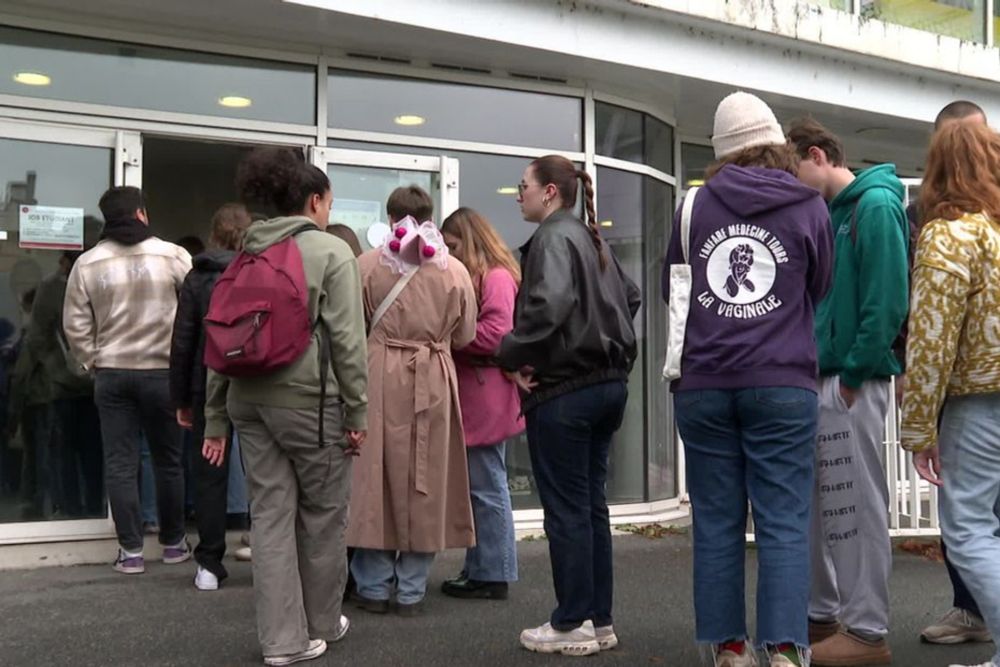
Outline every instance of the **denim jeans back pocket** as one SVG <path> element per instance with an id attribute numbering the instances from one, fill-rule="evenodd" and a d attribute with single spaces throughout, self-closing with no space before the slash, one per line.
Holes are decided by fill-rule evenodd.
<path id="1" fill-rule="evenodd" d="M 791 408 L 800 406 L 810 399 L 811 392 L 797 387 L 759 387 L 754 389 L 754 395 L 756 400 L 759 404 L 774 408 Z M 812 394 L 812 400 L 815 400 L 815 394 Z"/>
<path id="2" fill-rule="evenodd" d="M 685 408 L 690 407 L 698 403 L 702 398 L 703 392 L 699 390 L 686 390 L 674 393 L 674 400 L 675 408 Z"/>

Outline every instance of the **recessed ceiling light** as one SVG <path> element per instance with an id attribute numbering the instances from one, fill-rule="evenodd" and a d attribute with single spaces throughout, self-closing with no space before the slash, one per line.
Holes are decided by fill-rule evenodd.
<path id="1" fill-rule="evenodd" d="M 514 195 L 518 194 L 518 188 L 515 186 L 502 186 L 496 190 L 497 194 L 504 195 Z"/>
<path id="2" fill-rule="evenodd" d="M 394 117 L 394 123 L 403 126 L 417 126 L 422 125 L 426 122 L 425 118 L 418 115 L 406 114 Z"/>
<path id="3" fill-rule="evenodd" d="M 614 223 L 613 222 L 612 220 L 604 220 L 599 223 L 601 227 L 612 227 Z"/>
<path id="4" fill-rule="evenodd" d="M 705 181 L 702 179 L 692 179 L 686 182 L 687 187 L 699 187 L 704 185 Z"/>
<path id="5" fill-rule="evenodd" d="M 241 96 L 232 95 L 221 97 L 218 101 L 219 105 L 232 108 L 244 108 L 252 106 L 252 101 L 250 98 Z"/>
<path id="6" fill-rule="evenodd" d="M 46 86 L 51 84 L 51 78 L 44 74 L 33 72 L 18 72 L 13 77 L 14 81 L 25 85 L 34 86 Z"/>

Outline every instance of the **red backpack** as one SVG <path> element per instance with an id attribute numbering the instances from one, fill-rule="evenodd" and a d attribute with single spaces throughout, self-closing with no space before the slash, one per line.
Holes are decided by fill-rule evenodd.
<path id="1" fill-rule="evenodd" d="M 308 290 L 301 253 L 294 237 L 306 231 L 320 231 L 310 223 L 297 230 L 290 236 L 259 254 L 241 252 L 220 276 L 213 289 L 208 310 L 204 319 L 205 339 L 204 363 L 209 368 L 229 377 L 251 377 L 269 374 L 295 362 L 309 349 L 313 330 L 322 323 L 319 317 L 313 322 L 309 312 Z M 330 361 L 329 337 L 324 334 L 321 338 L 321 369 L 319 441 L 323 447 L 323 412 Z"/>

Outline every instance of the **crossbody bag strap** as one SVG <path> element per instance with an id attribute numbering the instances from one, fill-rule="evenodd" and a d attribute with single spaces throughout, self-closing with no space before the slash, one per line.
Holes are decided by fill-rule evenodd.
<path id="1" fill-rule="evenodd" d="M 690 189 L 684 199 L 681 215 L 680 229 L 682 250 L 685 264 L 689 264 L 690 246 L 690 236 L 691 220 L 694 202 L 697 194 L 700 188 L 696 186 Z"/>
<path id="2" fill-rule="evenodd" d="M 375 330 L 376 326 L 410 281 L 420 268 L 419 266 L 410 269 L 401 275 L 390 291 L 379 305 L 373 314 L 369 326 L 368 331 L 369 335 Z"/>

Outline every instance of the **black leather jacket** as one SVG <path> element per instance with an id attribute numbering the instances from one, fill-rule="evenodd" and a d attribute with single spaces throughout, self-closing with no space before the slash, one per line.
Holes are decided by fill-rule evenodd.
<path id="1" fill-rule="evenodd" d="M 497 356 L 502 367 L 513 370 L 531 366 L 539 386 L 521 402 L 525 411 L 545 401 L 590 385 L 613 380 L 626 380 L 637 356 L 637 346 L 633 320 L 641 304 L 640 290 L 625 274 L 608 246 L 604 243 L 604 252 L 608 260 L 607 268 L 602 272 L 591 237 L 584 224 L 568 209 L 551 214 L 521 249 L 522 281 L 516 305 L 514 330 L 504 338 Z"/>
<path id="2" fill-rule="evenodd" d="M 225 250 L 210 250 L 196 256 L 191 263 L 193 267 L 184 280 L 178 299 L 178 306 L 174 324 L 170 355 L 170 383 L 171 397 L 175 408 L 190 407 L 202 410 L 205 402 L 207 373 L 204 363 L 204 333 L 203 320 L 207 312 L 213 288 L 217 280 L 235 257 L 236 253 Z"/>

